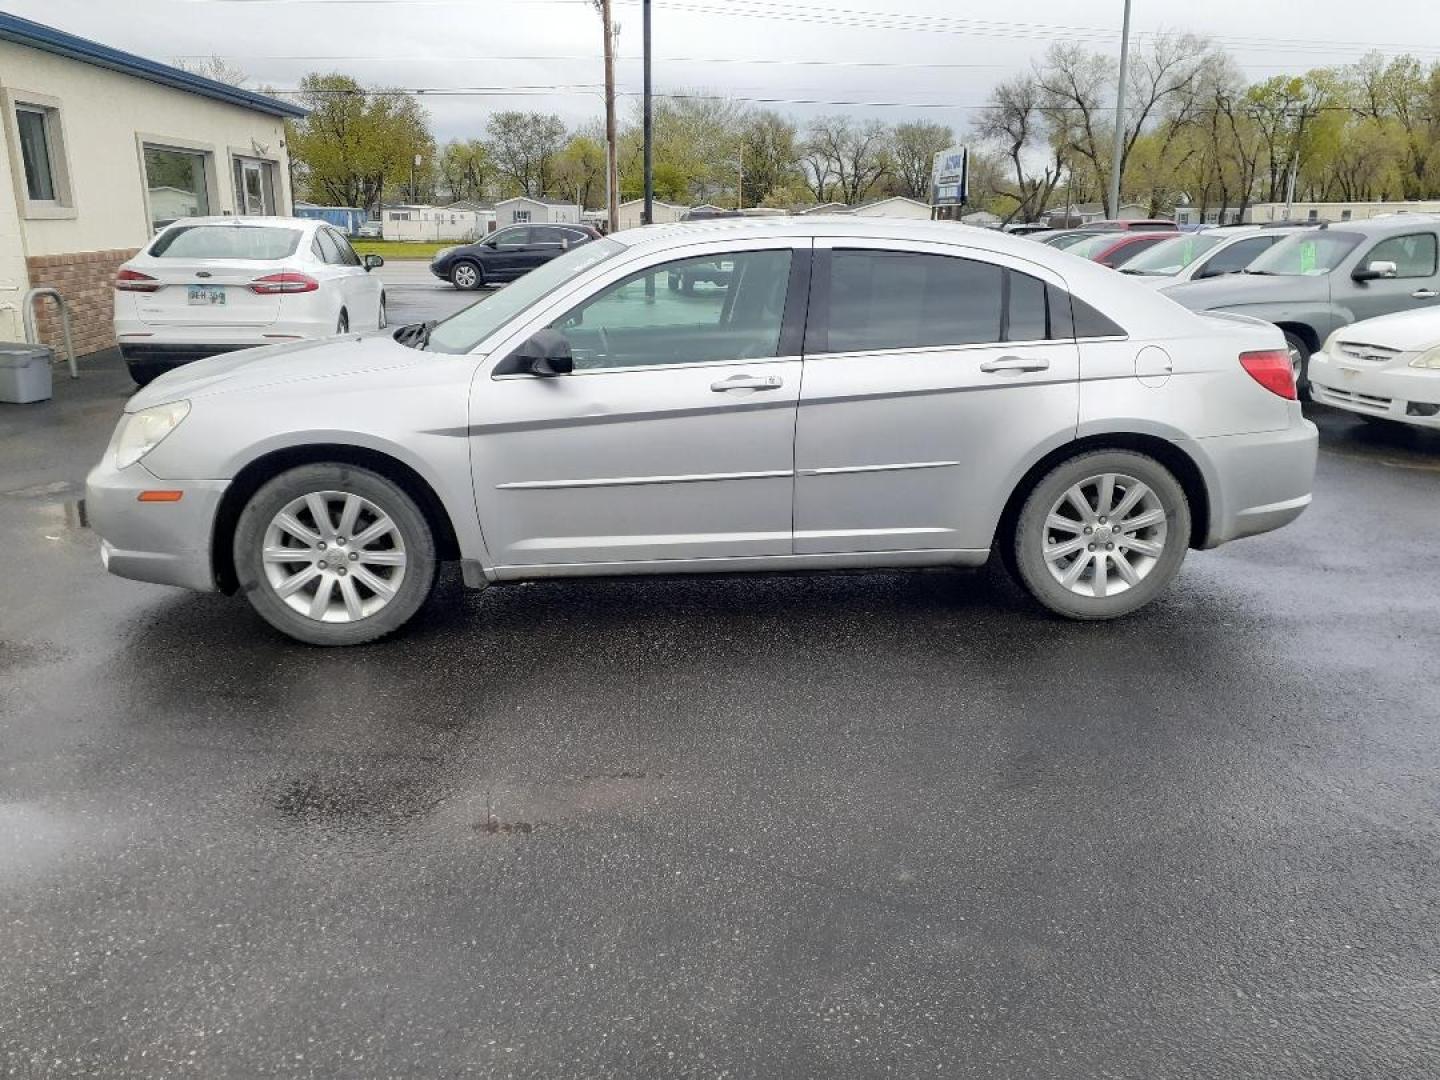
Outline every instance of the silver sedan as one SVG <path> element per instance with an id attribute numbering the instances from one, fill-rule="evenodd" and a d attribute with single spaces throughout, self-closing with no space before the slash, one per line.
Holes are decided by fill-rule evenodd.
<path id="1" fill-rule="evenodd" d="M 163 375 L 134 397 L 88 483 L 88 506 L 111 572 L 199 590 L 241 591 L 269 623 L 299 640 L 328 646 L 369 641 L 399 628 L 428 600 L 441 561 L 457 560 L 470 587 L 571 576 L 979 565 L 996 553 L 1044 607 L 1073 619 L 1110 619 L 1144 606 L 1176 576 L 1186 552 L 1284 526 L 1309 505 L 1318 440 L 1298 405 L 1284 339 L 1275 327 L 1242 317 L 1194 314 L 1106 269 L 1032 242 L 953 224 L 797 218 L 703 223 L 632 230 L 575 249 L 446 321 L 378 335 L 228 354 Z"/>

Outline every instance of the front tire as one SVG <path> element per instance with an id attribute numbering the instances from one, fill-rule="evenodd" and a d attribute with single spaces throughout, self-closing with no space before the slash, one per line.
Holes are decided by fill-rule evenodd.
<path id="1" fill-rule="evenodd" d="M 1128 451 L 1097 451 L 1063 462 L 1041 479 L 1027 498 L 1017 520 L 1013 541 L 1013 559 L 1025 586 L 1037 601 L 1054 613 L 1076 620 L 1102 620 L 1126 615 L 1146 605 L 1175 578 L 1188 548 L 1191 529 L 1190 509 L 1182 487 L 1171 472 L 1151 457 Z"/>
<path id="2" fill-rule="evenodd" d="M 456 289 L 467 291 L 478 290 L 484 282 L 484 278 L 480 269 L 475 263 L 468 261 L 461 261 L 454 264 L 450 271 L 450 280 Z"/>
<path id="3" fill-rule="evenodd" d="M 1310 383 L 1308 377 L 1308 366 L 1311 350 L 1307 342 L 1300 336 L 1288 330 L 1284 332 L 1298 397 L 1302 400 L 1309 400 Z"/>
<path id="4" fill-rule="evenodd" d="M 233 556 L 240 587 L 258 613 L 275 628 L 300 642 L 322 646 L 351 645 L 374 641 L 400 628 L 421 608 L 433 589 L 438 565 L 432 531 L 413 499 L 393 481 L 367 469 L 341 463 L 303 465 L 274 477 L 256 492 L 240 515 L 233 541 Z"/>

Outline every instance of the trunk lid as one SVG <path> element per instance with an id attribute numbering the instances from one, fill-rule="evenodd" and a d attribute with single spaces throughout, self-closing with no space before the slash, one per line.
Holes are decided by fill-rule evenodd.
<path id="1" fill-rule="evenodd" d="M 136 259 L 129 264 L 130 269 L 146 274 L 160 282 L 157 291 L 136 294 L 137 311 L 142 321 L 150 325 L 230 326 L 266 326 L 278 320 L 282 298 L 280 294 L 258 294 L 247 286 L 257 278 L 289 269 L 283 261 Z"/>

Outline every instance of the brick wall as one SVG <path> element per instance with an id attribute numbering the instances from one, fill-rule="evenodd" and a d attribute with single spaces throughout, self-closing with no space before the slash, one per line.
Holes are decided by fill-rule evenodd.
<path id="1" fill-rule="evenodd" d="M 70 312 L 73 341 L 77 356 L 114 347 L 112 283 L 119 266 L 134 255 L 137 249 L 110 250 L 28 257 L 27 263 L 31 287 L 56 287 L 64 297 Z M 58 310 L 52 300 L 41 300 L 36 303 L 37 325 L 42 341 L 55 347 L 57 360 L 63 356 L 63 338 Z"/>

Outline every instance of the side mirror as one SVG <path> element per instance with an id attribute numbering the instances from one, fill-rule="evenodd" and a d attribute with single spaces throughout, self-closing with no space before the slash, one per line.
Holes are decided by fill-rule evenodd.
<path id="1" fill-rule="evenodd" d="M 529 374 L 541 377 L 550 377 L 572 373 L 574 367 L 570 344 L 563 334 L 553 329 L 544 329 L 537 332 L 515 350 L 497 369 L 495 374 Z"/>
<path id="2" fill-rule="evenodd" d="M 1398 268 L 1396 262 L 1385 260 L 1376 260 L 1356 269 L 1352 274 L 1352 279 L 1356 281 L 1366 281 L 1380 279 L 1393 278 L 1397 276 Z"/>
<path id="3" fill-rule="evenodd" d="M 484 241 L 482 245 L 492 250 L 496 250 L 499 246 L 497 241 L 493 237 Z"/>
<path id="4" fill-rule="evenodd" d="M 384 260 L 382 256 L 375 254 L 368 254 L 364 256 L 363 264 L 367 272 L 384 265 Z"/>

